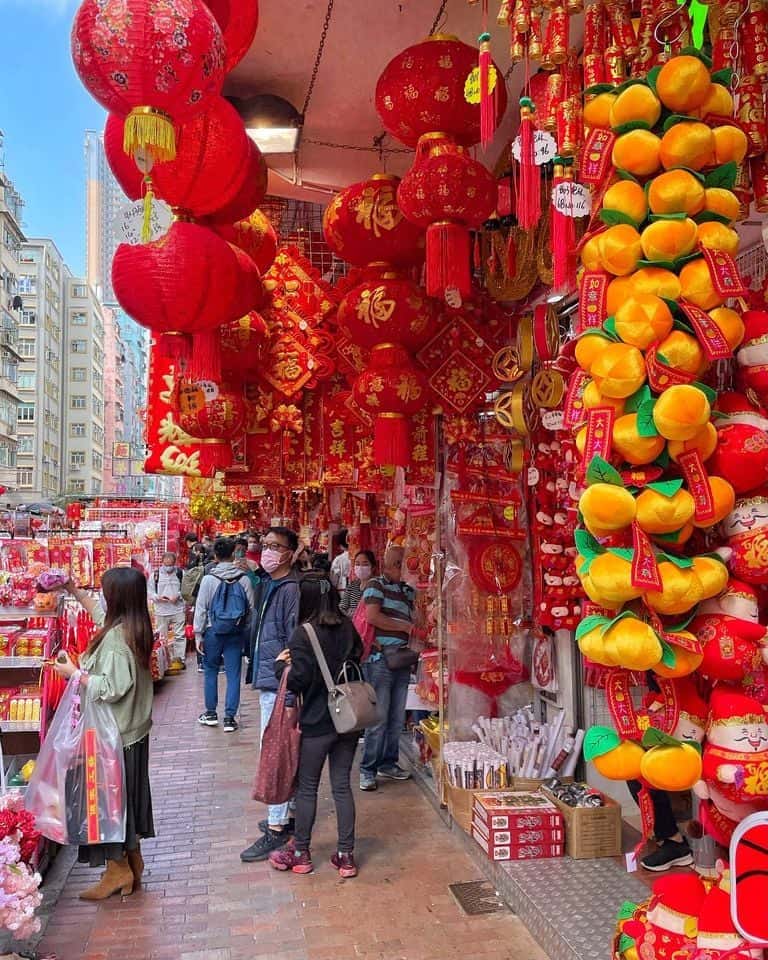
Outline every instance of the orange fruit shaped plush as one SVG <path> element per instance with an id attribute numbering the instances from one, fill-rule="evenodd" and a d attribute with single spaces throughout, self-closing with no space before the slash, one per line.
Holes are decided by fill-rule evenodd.
<path id="1" fill-rule="evenodd" d="M 606 210 L 615 210 L 627 216 L 637 224 L 643 223 L 648 214 L 648 203 L 644 189 L 636 181 L 626 180 L 619 180 L 607 190 L 603 199 L 602 207 Z"/>
<path id="2" fill-rule="evenodd" d="M 626 300 L 615 313 L 615 331 L 623 342 L 645 350 L 652 344 L 667 337 L 673 327 L 673 317 L 667 304 L 658 296 L 646 294 L 634 294 Z"/>
<path id="3" fill-rule="evenodd" d="M 702 752 L 690 743 L 676 743 L 655 745 L 645 752 L 641 759 L 640 765 L 641 777 L 653 788 L 666 791 L 675 792 L 690 790 L 702 777 Z"/>
<path id="4" fill-rule="evenodd" d="M 671 533 L 682 528 L 693 518 L 695 510 L 695 503 L 692 496 L 684 489 L 679 489 L 671 496 L 666 496 L 662 493 L 652 488 L 648 487 L 641 492 L 637 499 L 637 521 L 642 529 L 649 534 L 664 534 Z"/>
<path id="5" fill-rule="evenodd" d="M 632 585 L 631 565 L 629 561 L 607 551 L 593 560 L 589 570 L 589 575 L 592 585 L 598 596 L 602 598 L 604 605 L 610 609 L 619 607 L 625 603 L 638 598 L 642 595 L 642 590 Z"/>
<path id="6" fill-rule="evenodd" d="M 618 620 L 603 633 L 605 649 L 613 648 L 618 665 L 629 670 L 645 671 L 652 668 L 661 660 L 663 653 L 661 643 L 655 631 L 646 623 L 633 616 L 628 616 Z"/>
<path id="7" fill-rule="evenodd" d="M 671 111 L 678 114 L 688 114 L 702 106 L 710 95 L 712 83 L 709 71 L 703 62 L 694 56 L 684 55 L 672 58 L 663 65 L 656 79 L 656 91 L 662 103 Z"/>
<path id="8" fill-rule="evenodd" d="M 714 518 L 704 522 L 694 522 L 696 526 L 705 529 L 723 521 L 732 511 L 735 505 L 735 492 L 733 486 L 723 478 L 718 476 L 709 476 L 709 483 L 714 503 Z"/>
<path id="9" fill-rule="evenodd" d="M 591 381 L 586 385 L 582 397 L 583 408 L 587 410 L 599 407 L 609 407 L 613 409 L 616 417 L 619 418 L 624 414 L 625 401 L 621 399 L 605 397 L 601 394 L 593 381 Z"/>
<path id="10" fill-rule="evenodd" d="M 733 256 L 738 252 L 740 241 L 738 233 L 731 228 L 719 222 L 704 222 L 698 226 L 697 233 L 698 245 L 704 248 L 724 251 Z"/>
<path id="11" fill-rule="evenodd" d="M 651 223 L 643 231 L 641 237 L 641 244 L 645 259 L 653 261 L 673 261 L 688 255 L 694 250 L 697 240 L 697 225 L 691 218 L 683 220 L 662 220 Z"/>
<path id="12" fill-rule="evenodd" d="M 733 192 L 724 188 L 716 187 L 709 187 L 705 189 L 705 210 L 715 213 L 726 218 L 732 222 L 740 218 L 740 202 Z"/>
<path id="13" fill-rule="evenodd" d="M 631 275 L 630 279 L 633 292 L 637 294 L 649 294 L 661 297 L 665 299 L 676 301 L 680 298 L 681 290 L 680 282 L 676 274 L 666 268 L 658 267 L 642 267 Z"/>
<path id="14" fill-rule="evenodd" d="M 712 83 L 707 96 L 702 105 L 689 114 L 705 119 L 710 116 L 715 117 L 733 117 L 735 108 L 733 97 L 726 87 L 718 83 Z"/>
<path id="15" fill-rule="evenodd" d="M 607 662 L 605 654 L 602 636 L 603 632 L 603 626 L 602 624 L 588 631 L 580 636 L 577 642 L 580 650 L 584 657 L 596 663 L 607 666 L 615 666 L 619 664 Z"/>
<path id="16" fill-rule="evenodd" d="M 602 269 L 602 265 L 599 246 L 599 236 L 589 237 L 582 246 L 580 256 L 582 264 L 587 271 L 598 271 Z"/>
<path id="17" fill-rule="evenodd" d="M 615 167 L 626 171 L 636 177 L 645 178 L 650 176 L 657 172 L 661 164 L 660 158 L 661 142 L 658 136 L 647 130 L 637 129 L 618 136 L 613 148 L 612 160 Z"/>
<path id="18" fill-rule="evenodd" d="M 700 180 L 687 170 L 671 170 L 658 175 L 650 183 L 648 189 L 648 203 L 651 213 L 660 215 L 682 213 L 692 216 L 704 210 L 705 198 L 705 189 Z"/>
<path id="19" fill-rule="evenodd" d="M 709 400 L 702 390 L 690 385 L 674 385 L 663 391 L 655 403 L 653 410 L 654 423 L 659 433 L 668 440 L 691 440 L 710 419 L 711 410 Z"/>
<path id="20" fill-rule="evenodd" d="M 592 365 L 597 357 L 606 349 L 611 345 L 612 341 L 605 337 L 598 334 L 590 333 L 579 337 L 576 344 L 574 355 L 577 362 L 584 371 L 590 372 Z"/>
<path id="21" fill-rule="evenodd" d="M 639 435 L 637 425 L 637 413 L 631 413 L 617 418 L 614 423 L 612 438 L 612 447 L 626 462 L 634 466 L 641 466 L 651 463 L 659 457 L 663 451 L 666 443 L 663 437 L 656 435 L 648 437 Z"/>
<path id="22" fill-rule="evenodd" d="M 668 448 L 671 459 L 676 463 L 681 454 L 694 450 L 698 451 L 703 463 L 715 452 L 718 442 L 718 436 L 716 428 L 711 422 L 708 422 L 696 432 L 692 438 L 684 441 L 669 441 Z"/>
<path id="23" fill-rule="evenodd" d="M 665 637 L 673 646 L 675 657 L 675 665 L 669 666 L 660 661 L 653 667 L 654 673 L 661 677 L 668 679 L 677 679 L 689 675 L 698 669 L 703 660 L 703 654 L 697 654 L 675 644 L 675 639 L 679 637 L 681 641 L 696 642 L 696 637 L 688 631 L 676 631 L 666 633 Z"/>
<path id="24" fill-rule="evenodd" d="M 749 144 L 747 137 L 743 130 L 733 125 L 724 125 L 713 128 L 713 134 L 715 145 L 715 162 L 719 165 L 730 162 L 741 163 L 746 156 Z"/>
<path id="25" fill-rule="evenodd" d="M 590 531 L 611 532 L 621 530 L 629 526 L 636 517 L 636 502 L 631 493 L 623 487 L 606 483 L 594 483 L 585 489 L 579 500 L 579 508 L 584 518 L 585 525 Z"/>
<path id="26" fill-rule="evenodd" d="M 727 587 L 729 576 L 728 569 L 724 562 L 710 556 L 698 556 L 693 558 L 693 571 L 700 581 L 702 588 L 702 599 L 710 599 L 719 595 Z"/>
<path id="27" fill-rule="evenodd" d="M 597 236 L 597 245 L 599 253 L 600 263 L 606 271 L 616 276 L 626 276 L 635 270 L 642 253 L 641 236 L 635 228 L 627 224 L 618 224 L 609 228 Z"/>
<path id="28" fill-rule="evenodd" d="M 621 305 L 631 294 L 633 290 L 633 281 L 637 273 L 624 277 L 616 277 L 609 282 L 606 293 L 606 308 L 608 316 L 613 316 Z"/>
<path id="29" fill-rule="evenodd" d="M 707 360 L 703 351 L 696 338 L 682 331 L 674 330 L 658 344 L 658 352 L 667 360 L 667 365 L 677 370 L 697 376 L 707 367 Z"/>
<path id="30" fill-rule="evenodd" d="M 681 295 L 685 299 L 704 310 L 710 310 L 723 304 L 725 298 L 718 294 L 714 288 L 708 265 L 703 259 L 697 259 L 685 264 L 680 272 Z"/>
<path id="31" fill-rule="evenodd" d="M 645 601 L 650 608 L 663 615 L 679 615 L 687 612 L 703 599 L 703 588 L 701 582 L 692 568 L 681 568 L 669 561 L 662 561 L 658 566 L 662 584 L 662 590 L 650 590 L 645 593 Z"/>
<path id="32" fill-rule="evenodd" d="M 601 394 L 619 399 L 629 397 L 644 384 L 646 377 L 645 361 L 641 352 L 635 347 L 622 343 L 611 343 L 608 347 L 598 354 L 591 365 L 590 372 Z"/>
<path id="33" fill-rule="evenodd" d="M 651 538 L 662 546 L 666 547 L 675 546 L 679 547 L 687 543 L 690 539 L 695 529 L 693 523 L 689 522 L 679 530 L 669 534 L 659 535 L 651 535 Z"/>
<path id="34" fill-rule="evenodd" d="M 606 129 L 610 129 L 611 125 L 610 115 L 612 106 L 616 99 L 616 94 L 609 92 L 602 92 L 588 99 L 585 103 L 583 109 L 583 120 L 585 125 L 591 128 Z"/>
<path id="35" fill-rule="evenodd" d="M 640 766 L 644 751 L 641 745 L 633 741 L 623 740 L 611 727 L 593 726 L 587 732 L 584 742 L 584 755 L 586 760 L 593 763 L 597 771 L 608 779 L 616 781 L 636 779 L 640 776 Z"/>
<path id="36" fill-rule="evenodd" d="M 719 307 L 710 311 L 709 315 L 716 324 L 727 341 L 731 349 L 734 350 L 739 346 L 744 338 L 745 332 L 745 327 L 742 318 L 738 312 L 726 307 Z"/>
<path id="37" fill-rule="evenodd" d="M 621 91 L 613 102 L 610 111 L 611 127 L 616 128 L 630 122 L 644 122 L 650 129 L 656 125 L 661 115 L 661 103 L 652 90 L 644 84 L 632 84 Z"/>
<path id="38" fill-rule="evenodd" d="M 714 163 L 715 153 L 715 141 L 712 129 L 700 121 L 683 121 L 671 127 L 663 136 L 660 146 L 659 159 L 665 170 L 683 167 L 698 171 Z"/>

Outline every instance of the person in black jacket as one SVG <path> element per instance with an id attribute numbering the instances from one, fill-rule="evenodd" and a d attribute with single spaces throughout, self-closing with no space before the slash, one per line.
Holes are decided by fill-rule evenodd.
<path id="1" fill-rule="evenodd" d="M 308 622 L 314 626 L 332 676 L 337 678 L 345 663 L 359 664 L 363 646 L 353 624 L 339 612 L 339 595 L 327 576 L 315 573 L 306 575 L 300 582 L 299 625 L 291 636 L 288 647 L 276 659 L 275 672 L 278 679 L 290 665 L 287 688 L 302 697 L 300 724 L 302 733 L 296 801 L 294 842 L 270 854 L 269 860 L 274 869 L 302 874 L 312 873 L 313 867 L 310 852 L 311 835 L 316 815 L 318 790 L 325 761 L 329 760 L 331 787 L 337 814 L 338 846 L 331 862 L 342 878 L 356 877 L 357 869 L 353 855 L 355 836 L 355 805 L 350 783 L 351 771 L 359 737 L 358 732 L 341 735 L 336 732 L 328 707 L 328 692 L 307 634 L 301 624 Z"/>

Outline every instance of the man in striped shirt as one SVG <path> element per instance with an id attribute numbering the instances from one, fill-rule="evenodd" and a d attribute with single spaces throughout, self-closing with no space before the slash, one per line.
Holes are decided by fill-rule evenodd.
<path id="1" fill-rule="evenodd" d="M 366 730 L 363 755 L 360 772 L 360 790 L 372 791 L 377 789 L 377 775 L 386 779 L 407 780 L 411 775 L 399 766 L 399 739 L 404 725 L 410 673 L 410 667 L 391 671 L 379 648 L 390 645 L 400 646 L 408 641 L 413 630 L 414 590 L 402 581 L 403 548 L 391 546 L 386 550 L 382 576 L 372 579 L 363 594 L 368 622 L 375 628 L 376 639 L 373 651 L 365 666 L 366 678 L 375 689 L 382 719 L 377 725 Z"/>

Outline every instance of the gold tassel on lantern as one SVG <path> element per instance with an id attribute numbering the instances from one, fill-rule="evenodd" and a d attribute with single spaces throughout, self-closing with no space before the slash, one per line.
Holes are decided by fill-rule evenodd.
<path id="1" fill-rule="evenodd" d="M 124 131 L 124 151 L 131 156 L 139 149 L 146 150 L 157 162 L 167 162 L 176 159 L 176 136 L 173 121 L 168 115 L 152 107 L 139 107 L 133 109 L 125 120 Z"/>

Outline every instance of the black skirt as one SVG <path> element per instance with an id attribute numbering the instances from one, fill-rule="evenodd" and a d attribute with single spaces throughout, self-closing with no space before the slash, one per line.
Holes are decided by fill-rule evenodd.
<path id="1" fill-rule="evenodd" d="M 155 837 L 149 775 L 149 734 L 140 741 L 124 749 L 126 801 L 126 825 L 125 840 L 123 844 L 105 844 L 83 845 L 79 847 L 78 861 L 94 867 L 104 866 L 106 860 L 120 860 L 124 853 L 137 849 L 140 839 Z"/>

